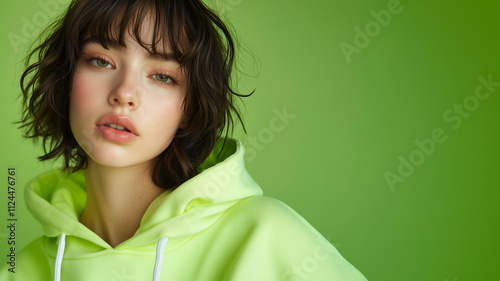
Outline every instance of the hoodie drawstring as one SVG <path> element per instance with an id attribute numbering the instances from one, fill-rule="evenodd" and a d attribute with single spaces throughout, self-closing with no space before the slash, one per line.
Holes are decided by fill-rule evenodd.
<path id="1" fill-rule="evenodd" d="M 168 241 L 168 237 L 162 237 L 159 241 L 157 246 L 155 266 L 154 265 L 153 281 L 160 281 L 161 270 L 162 266 L 165 246 Z M 64 253 L 65 247 L 65 239 L 66 235 L 63 233 L 61 233 L 58 246 L 55 263 L 54 276 L 54 281 L 60 281 L 61 275 L 61 271 L 62 261 Z"/>
<path id="2" fill-rule="evenodd" d="M 159 241 L 157 246 L 156 259 L 155 264 L 153 277 L 153 281 L 159 281 L 160 279 L 161 271 L 163 260 L 165 246 L 168 241 L 168 237 L 162 237 Z"/>
<path id="3" fill-rule="evenodd" d="M 55 264 L 54 277 L 54 281 L 60 281 L 61 273 L 61 269 L 62 261 L 64 253 L 65 245 L 65 236 L 66 236 L 63 232 L 60 236 L 59 241 L 59 243 L 56 256 Z"/>

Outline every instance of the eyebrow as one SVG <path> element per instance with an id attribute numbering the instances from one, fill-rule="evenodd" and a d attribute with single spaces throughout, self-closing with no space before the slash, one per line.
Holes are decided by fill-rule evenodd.
<path id="1" fill-rule="evenodd" d="M 90 37 L 85 39 L 82 43 L 82 49 L 83 49 L 88 45 L 93 44 L 103 46 L 103 47 L 107 49 L 111 48 L 112 49 L 122 50 L 126 48 L 126 46 L 121 45 L 118 41 L 108 40 L 104 42 L 106 46 L 107 47 L 105 47 L 101 44 L 101 40 L 98 39 L 100 38 L 94 37 Z M 179 62 L 173 53 L 160 53 L 162 52 L 153 53 L 149 50 L 146 49 L 147 53 L 148 51 L 147 59 L 161 62 L 168 61 L 172 61 L 178 63 L 180 63 Z"/>

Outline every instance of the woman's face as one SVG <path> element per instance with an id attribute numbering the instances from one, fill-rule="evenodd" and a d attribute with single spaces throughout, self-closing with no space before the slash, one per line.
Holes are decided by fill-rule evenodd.
<path id="1" fill-rule="evenodd" d="M 186 95 L 186 78 L 178 62 L 169 55 L 169 49 L 164 50 L 167 56 L 153 57 L 132 38 L 128 36 L 125 47 L 109 45 L 107 50 L 95 40 L 88 38 L 82 49 L 84 54 L 78 61 L 75 69 L 70 96 L 70 120 L 71 128 L 76 140 L 89 156 L 89 161 L 94 161 L 102 165 L 116 167 L 126 167 L 148 163 L 168 147 L 181 123 L 183 110 L 183 102 Z"/>

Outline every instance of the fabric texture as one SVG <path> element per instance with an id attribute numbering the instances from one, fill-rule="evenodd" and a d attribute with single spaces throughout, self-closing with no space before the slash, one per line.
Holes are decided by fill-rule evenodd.
<path id="1" fill-rule="evenodd" d="M 220 140 L 213 152 L 200 168 L 200 173 L 173 191 L 166 191 L 152 202 L 143 217 L 139 228 L 134 236 L 113 248 L 93 232 L 79 222 L 86 200 L 85 178 L 82 172 L 67 174 L 57 171 L 52 171 L 40 176 L 29 184 L 26 190 L 27 205 L 32 213 L 43 225 L 44 235 L 30 244 L 18 254 L 16 273 L 10 273 L 5 269 L 0 272 L 0 280 L 23 280 L 38 281 L 61 280 L 124 281 L 149 280 L 153 280 L 198 281 L 253 281 L 290 280 L 358 281 L 366 279 L 359 271 L 343 258 L 335 248 L 295 211 L 280 201 L 264 196 L 262 190 L 245 169 L 243 144 L 238 140 L 227 139 L 223 153 L 218 153 L 222 144 Z"/>

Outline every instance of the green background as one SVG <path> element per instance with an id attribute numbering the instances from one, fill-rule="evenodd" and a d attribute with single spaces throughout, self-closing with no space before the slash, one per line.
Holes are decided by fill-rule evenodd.
<path id="1" fill-rule="evenodd" d="M 500 82 L 500 2 L 496 0 L 475 1 L 388 0 L 362 1 L 209 0 L 230 21 L 239 36 L 243 51 L 240 60 L 241 91 L 245 93 L 255 88 L 255 95 L 245 99 L 244 114 L 249 135 L 237 134 L 252 152 L 248 159 L 248 168 L 267 194 L 286 202 L 303 216 L 337 247 L 342 254 L 371 280 L 442 281 L 500 281 L 500 203 L 500 86 L 493 87 L 491 95 L 483 100 L 473 100 L 480 76 Z M 1 168 L 7 178 L 7 167 L 17 167 L 17 243 L 22 247 L 41 234 L 41 227 L 31 218 L 24 205 L 22 190 L 27 181 L 56 164 L 35 162 L 40 150 L 21 138 L 21 133 L 12 123 L 19 115 L 18 80 L 22 67 L 21 61 L 28 47 L 11 43 L 12 36 L 32 41 L 39 27 L 63 8 L 63 0 L 29 0 L 1 5 L 0 28 L 2 115 Z M 411 157 L 417 162 L 412 173 L 390 187 L 385 176 L 388 171 L 397 175 L 400 162 Z M 372 37 L 348 57 L 342 52 L 341 43 L 355 46 L 356 28 L 364 31 L 366 26 Z M 416 143 L 431 138 L 435 128 L 441 128 L 446 138 L 425 155 Z M 374 14 L 398 3 L 398 13 L 393 13 L 384 26 L 375 23 Z M 7 193 L 5 188 L 1 196 L 1 225 L 6 224 Z M 7 228 L 1 227 L 0 234 L 2 257 L 6 246 Z M 282 124 L 276 112 L 285 111 L 292 116 Z M 453 107 L 466 105 L 462 117 Z M 444 114 L 456 121 L 445 120 Z"/>

